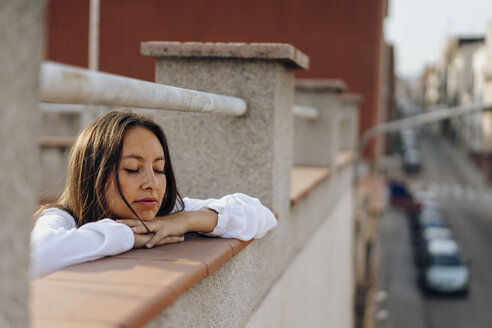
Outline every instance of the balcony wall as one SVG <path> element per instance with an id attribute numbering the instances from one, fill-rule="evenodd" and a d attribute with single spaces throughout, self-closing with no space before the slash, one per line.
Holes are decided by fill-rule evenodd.
<path id="1" fill-rule="evenodd" d="M 339 133 L 330 128 L 338 118 L 334 115 L 325 130 L 330 137 L 321 141 L 314 137 L 312 142 L 320 145 L 311 149 L 315 152 L 327 142 L 331 145 L 329 162 L 300 167 L 293 166 L 294 139 L 309 138 L 309 129 L 297 134 L 294 129 L 292 109 L 295 102 L 294 70 L 308 68 L 308 57 L 290 45 L 266 44 L 215 44 L 162 42 L 143 44 L 143 54 L 156 58 L 156 80 L 160 83 L 243 98 L 249 107 L 247 113 L 239 118 L 208 114 L 155 111 L 153 116 L 164 128 L 168 135 L 178 182 L 185 196 L 207 198 L 240 191 L 257 197 L 279 215 L 279 226 L 264 237 L 248 244 L 232 240 L 198 237 L 191 237 L 181 244 L 163 246 L 152 250 L 136 250 L 117 256 L 66 268 L 32 282 L 32 318 L 35 327 L 94 324 L 117 326 L 182 327 L 285 327 L 314 326 L 352 327 L 354 286 L 353 193 L 354 154 L 350 151 L 337 151 Z M 330 95 L 326 113 L 337 112 L 339 102 L 338 91 Z M 58 306 L 62 299 L 64 306 Z"/>

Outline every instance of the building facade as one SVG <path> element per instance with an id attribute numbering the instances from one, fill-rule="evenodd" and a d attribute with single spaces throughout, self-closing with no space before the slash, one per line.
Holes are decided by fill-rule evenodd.
<path id="1" fill-rule="evenodd" d="M 133 1 L 129 0 L 102 0 L 100 4 L 100 52 L 99 69 L 103 71 L 151 81 L 154 77 L 154 60 L 140 55 L 140 42 L 148 41 L 253 42 L 277 42 L 294 44 L 305 53 L 309 53 L 311 60 L 311 70 L 295 74 L 300 78 L 336 78 L 346 82 L 350 91 L 362 94 L 365 100 L 361 109 L 360 131 L 363 131 L 383 120 L 378 110 L 380 103 L 380 72 L 383 35 L 383 21 L 387 11 L 387 0 L 366 1 L 360 0 L 334 1 L 313 0 L 309 1 L 287 0 L 237 2 L 224 0 L 209 2 L 194 0 L 181 2 L 152 0 Z M 89 0 L 71 1 L 51 0 L 48 7 L 47 34 L 47 59 L 87 67 L 88 55 Z M 376 156 L 376 144 L 370 143 L 365 155 Z"/>

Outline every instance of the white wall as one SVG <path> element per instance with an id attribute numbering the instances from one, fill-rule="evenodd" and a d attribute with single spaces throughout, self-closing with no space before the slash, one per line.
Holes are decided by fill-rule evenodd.
<path id="1" fill-rule="evenodd" d="M 266 327 L 327 327 L 348 328 L 353 326 L 353 306 L 352 302 L 353 290 L 353 245 L 352 234 L 353 230 L 352 193 L 349 189 L 340 199 L 338 203 L 306 245 L 274 285 L 259 307 L 255 311 L 246 325 L 247 328 Z"/>

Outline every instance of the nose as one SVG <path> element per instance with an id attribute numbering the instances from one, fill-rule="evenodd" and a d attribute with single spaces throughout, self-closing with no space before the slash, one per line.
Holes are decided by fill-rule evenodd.
<path id="1" fill-rule="evenodd" d="M 152 167 L 149 170 L 149 168 L 145 170 L 144 179 L 142 184 L 142 188 L 146 190 L 153 190 L 157 188 L 158 181 L 154 171 Z"/>

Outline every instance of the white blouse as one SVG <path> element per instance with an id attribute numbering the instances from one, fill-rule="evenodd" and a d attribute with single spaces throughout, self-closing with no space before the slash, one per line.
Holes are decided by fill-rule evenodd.
<path id="1" fill-rule="evenodd" d="M 107 256 L 120 254 L 133 248 L 134 242 L 134 234 L 129 227 L 107 218 L 99 221 L 85 224 L 78 228 L 74 219 L 68 212 L 55 208 L 51 208 L 41 212 L 31 233 L 31 277 L 35 278 L 52 272 L 67 266 L 98 259 Z M 218 220 L 215 229 L 210 233 L 204 233 L 205 235 L 248 240 L 261 237 L 278 224 L 272 212 L 257 199 L 240 193 L 236 193 L 217 199 L 200 200 L 187 198 L 183 198 L 185 211 L 196 211 L 205 207 L 215 210 L 218 214 Z"/>

